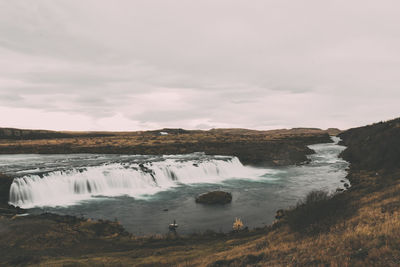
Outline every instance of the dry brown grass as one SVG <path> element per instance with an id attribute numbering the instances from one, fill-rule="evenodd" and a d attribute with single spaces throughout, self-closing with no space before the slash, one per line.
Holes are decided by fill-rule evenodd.
<path id="1" fill-rule="evenodd" d="M 134 134 L 125 134 L 121 133 L 114 136 L 92 137 L 84 137 L 62 138 L 27 140 L 0 140 L 0 147 L 17 146 L 23 146 L 37 147 L 51 145 L 69 145 L 79 147 L 119 146 L 125 146 L 125 147 L 141 145 L 151 145 L 175 143 L 221 142 L 219 141 L 236 142 L 243 142 L 247 141 L 256 142 L 262 140 L 282 140 L 294 137 L 312 137 L 319 134 L 325 133 L 325 131 L 319 130 L 314 130 L 305 129 L 301 130 L 281 130 L 263 131 L 245 130 L 237 132 L 232 130 L 220 131 L 195 131 L 189 134 L 171 134 L 163 136 L 147 132 L 137 132 Z"/>
<path id="2" fill-rule="evenodd" d="M 0 154 L 7 154 L 34 153 L 43 154 L 85 153 L 114 154 L 183 154 L 197 152 L 204 152 L 211 155 L 226 155 L 239 157 L 244 164 L 261 165 L 282 165 L 297 164 L 307 160 L 306 155 L 312 152 L 306 145 L 318 143 L 329 142 L 329 136 L 326 131 L 305 129 L 266 131 L 243 130 L 239 131 L 234 130 L 186 131 L 173 131 L 167 135 L 161 135 L 156 131 L 124 133 L 108 133 L 108 136 L 74 136 L 66 138 L 56 138 L 25 140 L 12 140 L 0 139 Z"/>
<path id="3" fill-rule="evenodd" d="M 331 227 L 330 231 L 313 235 L 305 235 L 293 231 L 286 225 L 265 235 L 254 241 L 234 248 L 228 251 L 220 252 L 198 262 L 202 266 L 206 266 L 213 262 L 234 266 L 245 266 L 249 255 L 254 255 L 254 261 L 249 266 L 400 266 L 400 185 L 397 183 L 382 190 L 366 194 L 359 199 L 348 199 L 355 202 L 351 203 L 359 207 L 350 218 L 338 222 Z M 354 192 L 347 192 L 348 195 Z"/>
<path id="4" fill-rule="evenodd" d="M 234 231 L 239 231 L 243 229 L 244 227 L 244 225 L 240 218 L 235 218 L 235 220 L 233 224 L 233 227 L 232 227 Z"/>

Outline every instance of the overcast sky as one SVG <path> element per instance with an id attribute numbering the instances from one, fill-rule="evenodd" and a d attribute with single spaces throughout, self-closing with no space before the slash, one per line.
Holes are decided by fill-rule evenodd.
<path id="1" fill-rule="evenodd" d="M 206 129 L 220 127 L 234 127 L 264 129 L 302 127 L 338 127 L 344 129 L 400 116 L 400 2 L 380 0 L 307 1 L 207 0 L 153 1 L 47 0 L 0 0 L 0 127 L 37 128 L 60 130 L 132 130 L 177 127 L 195 129 Z"/>

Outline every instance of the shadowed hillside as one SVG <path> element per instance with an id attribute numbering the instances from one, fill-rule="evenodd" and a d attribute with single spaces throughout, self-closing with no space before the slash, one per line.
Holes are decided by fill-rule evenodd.
<path id="1" fill-rule="evenodd" d="M 400 167 L 400 118 L 399 118 L 385 122 L 382 122 L 362 127 L 351 129 L 342 133 L 339 135 L 343 140 L 343 144 L 349 147 L 340 155 L 345 159 L 351 162 L 353 167 L 369 170 L 391 169 Z"/>

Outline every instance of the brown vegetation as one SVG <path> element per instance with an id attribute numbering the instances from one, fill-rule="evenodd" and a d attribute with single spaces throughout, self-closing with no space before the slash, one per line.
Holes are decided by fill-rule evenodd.
<path id="1" fill-rule="evenodd" d="M 311 231 L 304 236 L 303 230 L 299 231 L 291 229 L 289 225 L 282 222 L 280 227 L 251 242 L 238 246 L 231 250 L 218 253 L 209 257 L 215 259 L 211 266 L 398 266 L 400 262 L 400 219 L 399 197 L 400 184 L 397 182 L 383 189 L 367 193 L 356 190 L 343 193 L 347 199 L 349 205 L 353 212 L 349 217 L 337 219 L 329 226 L 329 230 L 318 232 Z M 372 173 L 362 173 L 363 178 L 368 179 Z M 210 259 L 201 261 L 200 265 L 207 265 Z M 312 227 L 312 224 L 304 227 Z"/>
<path id="2" fill-rule="evenodd" d="M 233 231 L 238 231 L 243 230 L 244 226 L 244 225 L 240 218 L 235 218 L 235 220 L 233 224 L 233 228 L 232 226 Z"/>
<path id="3" fill-rule="evenodd" d="M 306 155 L 313 152 L 306 145 L 330 141 L 328 132 L 317 129 L 296 128 L 298 129 L 286 130 L 260 131 L 241 129 L 216 129 L 208 131 L 191 131 L 180 129 L 163 129 L 159 131 L 121 132 L 97 132 L 89 133 L 52 132 L 53 135 L 61 134 L 67 136 L 50 138 L 48 134 L 35 133 L 35 137 L 42 136 L 43 138 L 29 139 L 27 134 L 24 138 L 0 139 L 0 154 L 29 153 L 55 154 L 64 153 L 102 153 L 125 154 L 181 154 L 197 152 L 204 152 L 211 155 L 229 155 L 238 156 L 244 164 L 263 165 L 284 165 L 301 163 L 307 160 Z M 168 135 L 160 135 L 161 131 L 169 133 Z M 3 134 L 3 138 L 8 137 Z"/>
<path id="4" fill-rule="evenodd" d="M 287 223 L 292 230 L 300 233 L 315 234 L 325 231 L 329 231 L 332 226 L 340 220 L 342 220 L 349 215 L 349 208 L 346 204 L 341 194 L 331 195 L 324 191 L 311 191 L 305 198 L 305 199 L 299 202 L 296 207 L 285 212 L 283 217 L 285 222 Z"/>

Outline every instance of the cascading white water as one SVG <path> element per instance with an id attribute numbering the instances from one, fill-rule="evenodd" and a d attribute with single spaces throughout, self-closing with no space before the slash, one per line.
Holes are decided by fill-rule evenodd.
<path id="1" fill-rule="evenodd" d="M 220 159 L 216 158 L 204 160 L 183 160 L 165 157 L 164 160 L 144 163 L 144 164 L 122 162 L 89 167 L 82 169 L 77 168 L 69 171 L 54 171 L 41 176 L 33 174 L 14 179 L 10 189 L 10 204 L 24 208 L 30 208 L 40 206 L 67 206 L 82 200 L 90 199 L 94 196 L 105 196 L 109 197 L 125 195 L 135 197 L 154 194 L 160 191 L 176 186 L 180 183 L 186 184 L 199 183 L 217 183 L 227 179 L 238 177 L 257 177 L 266 172 L 252 168 L 244 167 L 236 157 Z"/>

